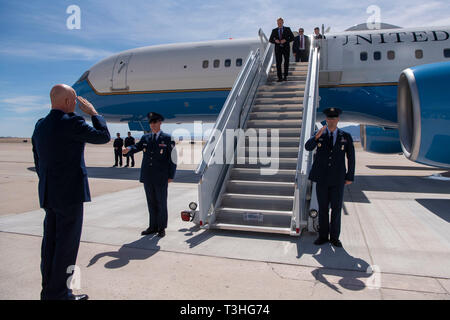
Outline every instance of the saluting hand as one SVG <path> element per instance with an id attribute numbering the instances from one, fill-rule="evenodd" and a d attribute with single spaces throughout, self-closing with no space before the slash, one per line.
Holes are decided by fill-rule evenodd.
<path id="1" fill-rule="evenodd" d="M 316 133 L 315 138 L 315 140 L 318 140 L 325 130 L 326 130 L 327 126 L 325 125 Z"/>
<path id="2" fill-rule="evenodd" d="M 77 96 L 77 100 L 79 101 L 79 106 L 82 111 L 91 116 L 98 115 L 98 114 L 94 107 L 89 101 L 84 98 L 80 96 Z"/>

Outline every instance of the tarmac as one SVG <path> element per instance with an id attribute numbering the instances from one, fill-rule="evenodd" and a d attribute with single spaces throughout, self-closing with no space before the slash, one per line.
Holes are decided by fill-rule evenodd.
<path id="1" fill-rule="evenodd" d="M 366 153 L 356 144 L 356 181 L 345 190 L 341 238 L 344 248 L 336 248 L 328 244 L 316 247 L 313 243 L 318 234 L 303 231 L 301 237 L 245 232 L 200 229 L 192 223 L 181 221 L 180 213 L 192 201 L 198 201 L 197 186 L 199 178 L 194 172 L 195 164 L 180 164 L 174 182 L 169 185 L 169 222 L 165 237 L 141 236 L 140 232 L 148 226 L 148 213 L 143 187 L 138 181 L 142 154 L 136 154 L 136 168 L 112 168 L 114 155 L 112 144 L 99 146 L 87 145 L 85 155 L 92 198 L 92 202 L 85 203 L 83 231 L 77 262 L 79 274 L 74 283 L 74 293 L 87 293 L 92 300 L 107 299 L 190 299 L 194 300 L 229 299 L 265 300 L 270 299 L 302 300 L 313 299 L 374 299 L 378 300 L 413 299 L 450 300 L 450 180 L 431 177 L 434 173 L 449 176 L 449 171 L 413 163 L 401 155 L 383 155 Z M 35 173 L 30 141 L 0 139 L 0 299 L 39 299 L 41 286 L 40 257 L 44 212 L 39 206 L 37 195 L 37 177 Z M 192 145 L 185 144 L 177 147 L 187 153 Z M 200 142 L 196 147 L 198 153 L 201 148 Z"/>

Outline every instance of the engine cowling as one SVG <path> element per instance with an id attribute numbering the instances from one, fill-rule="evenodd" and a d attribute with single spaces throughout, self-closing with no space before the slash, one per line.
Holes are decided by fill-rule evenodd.
<path id="1" fill-rule="evenodd" d="M 397 109 L 401 147 L 406 157 L 413 161 L 429 165 L 446 168 L 450 168 L 450 62 L 441 62 L 439 63 L 427 64 L 405 69 L 400 76 L 398 86 Z"/>
<path id="2" fill-rule="evenodd" d="M 389 128 L 367 125 L 360 125 L 360 130 L 361 144 L 364 150 L 369 152 L 386 154 L 401 153 L 402 149 L 400 143 L 398 130 L 394 128 Z"/>

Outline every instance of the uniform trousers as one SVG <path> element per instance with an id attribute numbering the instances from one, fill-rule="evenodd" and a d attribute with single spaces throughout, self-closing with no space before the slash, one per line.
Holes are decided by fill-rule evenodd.
<path id="1" fill-rule="evenodd" d="M 161 183 L 149 183 L 145 182 L 144 185 L 148 207 L 149 215 L 149 229 L 158 231 L 163 230 L 167 228 L 168 214 L 167 206 L 168 186 L 168 181 Z"/>
<path id="2" fill-rule="evenodd" d="M 69 277 L 72 276 L 78 252 L 82 228 L 83 216 L 83 203 L 60 208 L 45 208 L 44 230 L 41 251 L 41 265 L 42 283 L 41 300 L 63 300 L 67 299 L 70 292 L 67 282 Z"/>
<path id="3" fill-rule="evenodd" d="M 122 166 L 122 152 L 121 148 L 115 149 L 117 148 L 114 148 L 115 158 L 115 165 L 117 166 L 119 162 L 120 166 Z"/>
<path id="4" fill-rule="evenodd" d="M 332 185 L 316 183 L 316 191 L 319 207 L 319 237 L 327 240 L 329 235 L 331 239 L 339 240 L 341 225 L 341 211 L 343 199 L 344 188 L 344 184 Z M 329 209 L 331 206 L 331 221 L 330 223 Z"/>

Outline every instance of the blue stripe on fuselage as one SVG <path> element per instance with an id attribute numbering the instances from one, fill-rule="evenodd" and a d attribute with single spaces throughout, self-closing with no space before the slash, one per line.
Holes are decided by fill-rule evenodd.
<path id="1" fill-rule="evenodd" d="M 73 86 L 79 96 L 83 96 L 93 104 L 98 112 L 110 120 L 120 122 L 138 121 L 142 120 L 147 121 L 147 114 L 152 111 L 164 115 L 165 119 L 171 122 L 190 118 L 193 120 L 215 120 L 221 109 L 229 93 L 229 90 L 213 90 L 185 91 L 181 90 L 173 92 L 149 93 L 131 93 L 104 95 L 99 95 L 95 93 L 87 81 L 83 81 Z"/>
<path id="2" fill-rule="evenodd" d="M 372 86 L 351 86 L 321 87 L 319 91 L 320 98 L 317 116 L 317 120 L 320 121 L 324 119 L 323 110 L 330 107 L 337 107 L 342 109 L 343 113 L 341 117 L 341 121 L 355 122 L 381 126 L 397 126 L 397 85 L 374 85 Z"/>
<path id="3" fill-rule="evenodd" d="M 166 119 L 172 122 L 177 121 L 183 121 L 187 119 L 209 121 L 215 121 L 229 93 L 227 90 L 184 91 L 153 93 L 132 93 L 105 95 L 99 95 L 95 93 L 87 81 L 83 81 L 73 86 L 77 93 L 92 102 L 98 111 L 111 121 L 123 122 L 138 121 L 146 121 L 146 115 L 151 111 L 163 114 Z M 329 107 L 339 107 L 344 111 L 340 121 L 355 122 L 381 126 L 397 126 L 397 85 L 375 86 L 351 86 L 321 87 L 319 91 L 320 99 L 317 120 L 320 121 L 324 119 L 323 110 Z"/>

